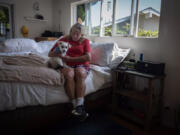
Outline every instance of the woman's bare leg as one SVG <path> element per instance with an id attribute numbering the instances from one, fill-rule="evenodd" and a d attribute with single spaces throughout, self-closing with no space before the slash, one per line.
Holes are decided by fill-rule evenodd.
<path id="1" fill-rule="evenodd" d="M 75 82 L 74 77 L 75 73 L 74 75 L 74 69 L 72 68 L 64 68 L 60 71 L 62 72 L 64 76 L 66 81 L 65 84 L 65 89 L 68 96 L 70 100 L 75 99 Z"/>
<path id="2" fill-rule="evenodd" d="M 79 116 L 79 120 L 82 121 L 83 121 L 88 117 L 88 113 L 86 113 L 84 105 L 85 87 L 86 89 L 85 84 L 85 80 L 87 76 L 87 72 L 84 68 L 80 67 L 78 68 L 76 68 L 75 71 L 75 83 L 76 81 L 75 90 L 76 98 L 77 106 L 74 114 L 78 116 Z"/>
<path id="3" fill-rule="evenodd" d="M 85 84 L 85 80 L 87 76 L 87 72 L 84 68 L 80 67 L 76 68 L 75 69 L 75 81 L 76 85 L 75 86 L 75 90 L 76 98 L 79 98 L 84 97 L 85 93 L 85 87 L 86 89 Z"/>

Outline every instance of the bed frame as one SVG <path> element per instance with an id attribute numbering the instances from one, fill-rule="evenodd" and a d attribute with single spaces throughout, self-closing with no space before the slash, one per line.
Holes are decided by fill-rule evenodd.
<path id="1" fill-rule="evenodd" d="M 30 135 L 32 131 L 38 130 L 54 124 L 60 122 L 60 121 L 69 119 L 71 115 L 70 114 L 72 107 L 73 106 L 69 103 L 60 103 L 62 104 L 58 104 L 46 106 L 32 106 L 20 108 L 17 108 L 16 110 L 0 112 L 0 127 L 3 129 L 7 129 L 4 131 L 11 131 L 20 133 L 24 134 L 30 133 Z M 97 92 L 90 94 L 85 97 L 85 104 L 87 112 L 89 112 L 93 111 L 97 109 L 106 110 L 107 105 L 110 101 L 111 99 L 112 87 L 107 87 L 109 88 L 98 90 Z"/>

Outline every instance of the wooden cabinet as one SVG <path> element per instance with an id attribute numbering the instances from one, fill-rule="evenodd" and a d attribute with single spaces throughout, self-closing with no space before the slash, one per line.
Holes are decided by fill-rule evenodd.
<path id="1" fill-rule="evenodd" d="M 53 41 L 59 39 L 56 37 L 35 37 L 35 41 L 37 42 L 44 41 Z"/>
<path id="2" fill-rule="evenodd" d="M 126 118 L 133 121 L 143 125 L 146 129 L 150 129 L 152 123 L 156 121 L 156 122 L 160 122 L 161 120 L 162 100 L 163 92 L 164 80 L 165 76 L 158 76 L 142 73 L 136 71 L 126 70 L 114 69 L 113 71 L 112 69 L 113 83 L 113 98 L 112 107 L 113 112 L 117 113 Z M 130 88 L 126 86 L 127 87 L 124 86 L 127 80 L 125 79 L 129 78 L 133 78 L 131 77 L 140 77 L 144 79 L 147 79 L 148 83 L 146 88 L 140 91 L 140 90 L 135 89 L 132 87 Z M 122 98 L 126 98 L 126 100 L 131 100 L 131 102 L 137 102 L 143 105 L 144 106 L 140 108 L 143 109 L 143 112 L 139 112 L 136 108 L 138 106 L 128 107 L 128 103 L 124 103 L 122 107 Z M 157 88 L 155 88 L 155 80 L 159 82 L 160 86 Z"/>

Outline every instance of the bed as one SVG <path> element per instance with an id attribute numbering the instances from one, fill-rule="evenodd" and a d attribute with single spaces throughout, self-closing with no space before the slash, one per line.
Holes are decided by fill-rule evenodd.
<path id="1" fill-rule="evenodd" d="M 38 123 L 48 123 L 51 121 L 56 121 L 62 118 L 66 118 L 66 116 L 70 111 L 71 105 L 63 87 L 65 81 L 63 76 L 60 72 L 53 69 L 47 67 L 48 56 L 47 55 L 50 48 L 54 45 L 56 41 L 48 41 L 36 42 L 31 39 L 20 39 L 10 39 L 0 44 L 0 104 L 0 124 L 4 126 L 6 125 L 14 127 L 21 125 L 29 127 L 37 127 Z M 95 43 L 91 43 L 92 49 L 92 60 L 90 66 L 90 71 L 88 76 L 85 82 L 86 86 L 85 99 L 85 104 L 91 108 L 95 106 L 102 107 L 103 102 L 109 102 L 112 88 L 111 84 L 111 68 L 115 67 L 122 61 L 123 61 L 128 54 L 131 49 L 122 49 L 118 48 L 117 44 L 113 43 L 99 44 Z"/>

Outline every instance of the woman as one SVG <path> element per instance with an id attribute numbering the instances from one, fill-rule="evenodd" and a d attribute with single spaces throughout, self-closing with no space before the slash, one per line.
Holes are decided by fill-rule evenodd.
<path id="1" fill-rule="evenodd" d="M 61 69 L 61 71 L 63 74 L 66 80 L 65 87 L 66 92 L 73 105 L 74 109 L 72 110 L 72 114 L 79 117 L 81 121 L 85 120 L 85 119 L 88 115 L 85 110 L 84 105 L 85 85 L 85 80 L 88 74 L 89 70 L 89 62 L 91 59 L 91 55 L 90 53 L 91 49 L 90 45 L 89 40 L 83 37 L 82 30 L 82 25 L 78 23 L 76 23 L 71 27 L 69 35 L 59 40 L 62 41 L 67 42 L 72 45 L 71 46 L 68 50 L 66 56 L 61 56 L 61 54 L 57 53 L 56 53 L 55 49 L 58 45 L 56 43 L 52 49 L 51 49 L 49 53 L 49 57 L 61 57 L 62 59 L 68 66 L 70 67 Z"/>

